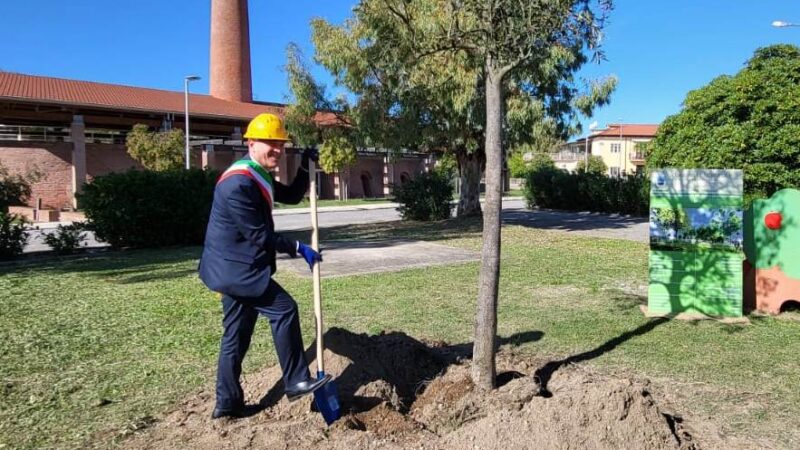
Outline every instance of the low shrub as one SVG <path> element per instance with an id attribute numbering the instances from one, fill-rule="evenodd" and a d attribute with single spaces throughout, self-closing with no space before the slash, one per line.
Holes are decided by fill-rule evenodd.
<path id="1" fill-rule="evenodd" d="M 21 216 L 0 211 L 0 259 L 11 259 L 21 254 L 28 240 L 28 234 L 25 230 L 26 221 Z"/>
<path id="2" fill-rule="evenodd" d="M 85 225 L 81 223 L 75 223 L 70 225 L 58 225 L 55 231 L 44 235 L 44 242 L 54 250 L 57 254 L 70 254 L 80 247 L 81 243 L 86 240 Z"/>
<path id="3" fill-rule="evenodd" d="M 173 170 L 158 172 L 133 170 L 96 177 L 93 182 L 85 186 L 83 193 L 79 195 L 79 206 L 84 211 L 89 224 L 97 239 L 107 242 L 114 247 L 158 247 L 176 245 L 198 245 L 203 243 L 216 180 L 219 174 L 215 171 L 189 170 Z"/>
<path id="4" fill-rule="evenodd" d="M 447 174 L 440 171 L 432 171 L 427 173 L 420 174 L 404 184 L 399 186 L 395 186 L 394 193 L 396 202 L 400 203 L 398 210 L 404 220 L 430 221 L 443 220 L 451 217 L 452 209 L 453 187 Z"/>

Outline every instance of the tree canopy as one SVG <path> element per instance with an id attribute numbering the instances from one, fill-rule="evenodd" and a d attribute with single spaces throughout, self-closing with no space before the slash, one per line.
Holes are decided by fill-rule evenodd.
<path id="1" fill-rule="evenodd" d="M 588 60 L 583 52 L 583 43 L 568 36 L 595 18 L 590 7 L 574 7 L 575 21 L 558 36 L 548 34 L 554 14 L 563 14 L 574 2 L 537 2 L 518 8 L 509 2 L 495 1 L 485 8 L 482 2 L 431 0 L 361 0 L 354 9 L 353 16 L 339 27 L 319 18 L 312 22 L 312 37 L 316 50 L 315 59 L 333 74 L 337 83 L 352 92 L 357 100 L 351 115 L 353 125 L 363 130 L 366 144 L 394 150 L 405 148 L 424 151 L 445 151 L 457 155 L 462 176 L 462 195 L 473 194 L 474 199 L 459 202 L 459 215 L 479 212 L 478 187 L 484 156 L 486 121 L 486 102 L 484 57 L 495 50 L 509 51 L 520 57 L 520 62 L 503 82 L 504 94 L 503 147 L 523 150 L 532 143 L 556 139 L 578 131 L 577 114 L 589 114 L 594 106 L 605 103 L 616 83 L 616 78 L 593 81 L 577 80 L 573 74 Z M 542 31 L 538 39 L 547 37 L 528 48 L 529 55 L 520 47 L 525 41 L 517 32 L 531 33 L 526 27 Z M 488 42 L 501 34 L 506 41 Z"/>
<path id="2" fill-rule="evenodd" d="M 576 167 L 576 171 L 581 172 L 586 172 L 599 175 L 604 175 L 608 173 L 608 168 L 601 156 L 593 155 L 588 156 L 588 169 L 586 160 L 582 159 L 578 161 Z"/>
<path id="3" fill-rule="evenodd" d="M 344 98 L 330 99 L 325 92 L 325 88 L 314 80 L 304 61 L 299 48 L 294 44 L 290 44 L 287 50 L 287 63 L 285 67 L 288 75 L 291 95 L 290 104 L 286 107 L 285 120 L 287 129 L 296 145 L 316 147 L 319 149 L 319 166 L 326 173 L 341 173 L 356 162 L 358 145 L 362 143 L 360 129 L 352 124 L 352 105 Z M 346 199 L 348 194 L 348 184 L 346 175 L 341 177 L 340 200 Z"/>
<path id="4" fill-rule="evenodd" d="M 162 171 L 180 168 L 184 166 L 184 132 L 178 128 L 164 132 L 151 132 L 146 124 L 136 124 L 126 136 L 126 148 L 131 157 L 140 163 L 147 169 L 155 171 Z"/>
<path id="5" fill-rule="evenodd" d="M 4 165 L 0 164 L 0 213 L 8 212 L 8 206 L 15 205 L 21 205 L 30 198 L 32 190 L 32 185 L 41 179 L 43 175 L 38 169 L 29 169 L 25 174 L 11 173 Z"/>
<path id="6" fill-rule="evenodd" d="M 800 48 L 790 45 L 776 45 L 758 49 L 742 70 L 733 76 L 722 75 L 707 85 L 688 94 L 679 113 L 667 118 L 661 126 L 647 157 L 649 167 L 744 169 L 745 200 L 770 196 L 776 191 L 786 187 L 800 187 Z"/>

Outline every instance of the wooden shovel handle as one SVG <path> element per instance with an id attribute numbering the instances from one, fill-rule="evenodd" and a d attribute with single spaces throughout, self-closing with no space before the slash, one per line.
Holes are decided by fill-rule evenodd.
<path id="1" fill-rule="evenodd" d="M 323 353 L 324 349 L 323 340 L 323 322 L 321 304 L 321 280 L 319 263 L 318 262 L 313 265 L 312 271 L 313 275 L 314 309 L 316 321 L 316 359 L 318 372 L 324 372 L 324 368 Z M 312 248 L 319 253 L 319 231 L 317 211 L 317 193 L 316 166 L 314 162 L 310 160 L 309 165 L 310 191 L 309 193 L 310 203 L 310 209 L 312 232 Z"/>

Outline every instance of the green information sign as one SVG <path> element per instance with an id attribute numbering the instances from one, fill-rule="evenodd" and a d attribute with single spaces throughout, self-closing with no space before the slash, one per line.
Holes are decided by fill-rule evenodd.
<path id="1" fill-rule="evenodd" d="M 648 310 L 650 314 L 700 313 L 713 316 L 737 317 L 742 315 L 743 178 L 740 170 L 688 170 L 667 169 L 655 171 L 651 174 L 650 239 Z"/>

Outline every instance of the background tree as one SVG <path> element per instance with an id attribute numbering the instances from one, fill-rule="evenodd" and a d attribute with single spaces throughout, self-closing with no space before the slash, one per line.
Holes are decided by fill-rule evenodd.
<path id="1" fill-rule="evenodd" d="M 748 204 L 753 198 L 769 197 L 777 190 L 787 187 L 800 187 L 800 84 L 797 77 L 800 72 L 800 48 L 790 45 L 775 45 L 759 49 L 740 72 L 733 76 L 724 75 L 715 79 L 706 86 L 689 93 L 684 101 L 683 108 L 678 114 L 668 117 L 660 127 L 647 158 L 648 167 L 709 168 L 744 169 L 745 199 Z"/>
<path id="2" fill-rule="evenodd" d="M 184 132 L 179 129 L 174 129 L 164 132 L 151 132 L 146 124 L 135 124 L 127 135 L 126 140 L 126 147 L 129 155 L 147 169 L 155 171 L 163 171 L 182 168 L 185 164 L 184 147 Z"/>
<path id="3" fill-rule="evenodd" d="M 285 67 L 289 79 L 290 95 L 289 104 L 286 109 L 285 118 L 286 126 L 295 144 L 305 147 L 315 147 L 319 149 L 320 168 L 325 172 L 338 174 L 341 182 L 340 200 L 346 200 L 348 196 L 348 178 L 345 170 L 356 162 L 359 140 L 358 129 L 352 125 L 351 113 L 352 107 L 344 97 L 333 100 L 328 99 L 324 87 L 314 80 L 303 60 L 302 55 L 297 45 L 292 43 L 287 47 L 287 63 Z"/>
<path id="4" fill-rule="evenodd" d="M 466 154 L 485 155 L 486 201 L 483 217 L 483 239 L 472 373 L 473 382 L 481 389 L 493 389 L 495 379 L 496 319 L 500 256 L 500 223 L 503 148 L 549 130 L 566 130 L 580 112 L 589 116 L 593 107 L 606 102 L 614 86 L 614 79 L 583 86 L 575 80 L 574 73 L 588 61 L 587 52 L 600 57 L 598 49 L 601 28 L 611 2 L 607 0 L 535 0 L 524 2 L 505 0 L 361 0 L 354 9 L 354 17 L 341 27 L 334 27 L 323 21 L 315 21 L 313 37 L 318 60 L 363 101 L 378 111 L 379 130 L 402 130 L 407 126 L 433 145 L 439 144 L 451 149 L 462 146 L 479 150 Z M 463 174 L 465 162 L 459 156 L 459 165 Z"/>
<path id="5" fill-rule="evenodd" d="M 582 159 L 577 163 L 576 168 L 576 172 L 587 172 L 591 174 L 604 175 L 608 173 L 608 169 L 601 156 L 591 155 L 588 158 L 588 169 L 587 167 L 586 160 Z"/>
<path id="6" fill-rule="evenodd" d="M 479 187 L 485 164 L 486 96 L 484 66 L 476 47 L 486 35 L 476 28 L 467 32 L 481 17 L 472 2 L 432 0 L 402 1 L 363 0 L 354 9 L 354 16 L 341 26 L 335 26 L 321 19 L 312 22 L 315 58 L 334 75 L 337 83 L 355 94 L 357 100 L 357 122 L 375 145 L 396 151 L 401 149 L 446 152 L 454 155 L 458 162 L 461 189 L 457 212 L 459 216 L 481 214 Z M 506 93 L 503 144 L 511 149 L 547 137 L 560 138 L 574 130 L 570 125 L 575 116 L 574 104 L 579 104 L 588 111 L 592 105 L 605 102 L 614 86 L 613 79 L 587 86 L 588 95 L 580 96 L 575 84 L 554 82 L 568 63 L 552 67 L 521 71 L 504 81 Z M 530 78 L 540 69 L 541 74 L 536 82 Z M 456 42 L 466 37 L 476 42 Z M 503 1 L 494 6 L 502 9 Z"/>
<path id="7" fill-rule="evenodd" d="M 509 172 L 510 177 L 515 178 L 520 178 L 524 177 L 527 170 L 527 162 L 524 160 L 523 153 L 519 151 L 511 152 L 507 158 L 507 164 Z"/>
<path id="8" fill-rule="evenodd" d="M 28 170 L 25 174 L 12 174 L 5 165 L 0 164 L 0 213 L 8 211 L 8 207 L 12 205 L 22 205 L 30 198 L 32 190 L 32 185 L 42 178 L 42 173 L 35 169 Z"/>
<path id="9" fill-rule="evenodd" d="M 341 136 L 329 136 L 320 147 L 320 154 L 319 159 L 320 167 L 327 173 L 338 173 L 342 184 L 341 189 L 340 200 L 347 200 L 349 196 L 349 184 L 346 169 L 355 163 L 357 158 L 357 151 L 350 140 Z"/>
<path id="10" fill-rule="evenodd" d="M 42 175 L 37 169 L 28 170 L 24 175 L 13 174 L 4 166 L 0 163 L 0 260 L 11 258 L 21 254 L 28 239 L 28 234 L 25 230 L 26 221 L 22 216 L 8 213 L 8 207 L 14 205 L 22 205 L 29 199 L 32 190 L 31 185 L 40 179 Z"/>

